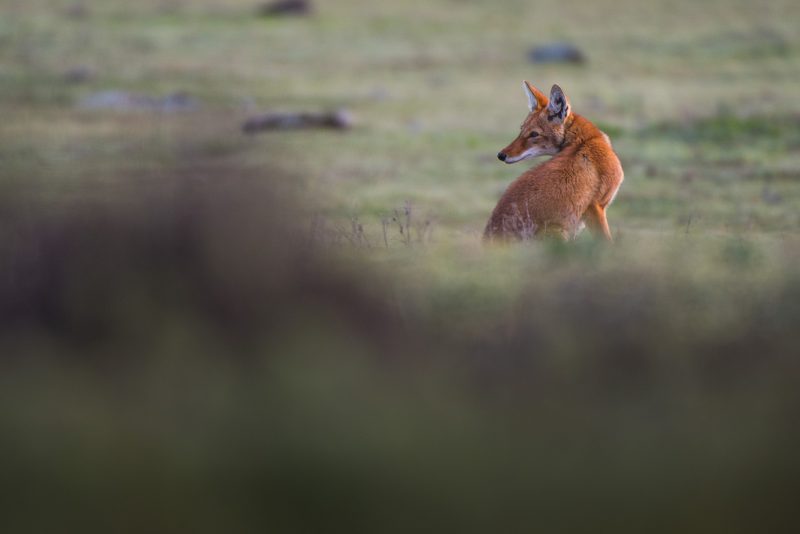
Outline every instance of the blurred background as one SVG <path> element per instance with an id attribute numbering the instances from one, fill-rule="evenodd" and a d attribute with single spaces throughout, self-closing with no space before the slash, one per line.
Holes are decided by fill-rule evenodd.
<path id="1" fill-rule="evenodd" d="M 800 298 L 800 3 L 789 1 L 671 1 L 294 0 L 0 0 L 0 531 L 5 532 L 407 532 L 425 530 L 448 532 L 781 532 L 789 528 L 800 489 L 798 359 Z M 616 245 L 595 244 L 587 234 L 568 244 L 539 242 L 498 249 L 481 247 L 480 235 L 496 200 L 527 165 L 503 166 L 494 155 L 515 136 L 527 110 L 522 79 L 544 90 L 558 82 L 574 108 L 610 134 L 627 178 L 608 214 Z"/>

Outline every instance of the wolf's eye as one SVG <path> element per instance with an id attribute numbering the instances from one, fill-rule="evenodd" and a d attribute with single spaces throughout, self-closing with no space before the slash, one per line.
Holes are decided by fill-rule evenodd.
<path id="1" fill-rule="evenodd" d="M 529 138 L 535 138 L 539 136 L 539 133 L 535 131 L 534 131 L 529 134 Z"/>

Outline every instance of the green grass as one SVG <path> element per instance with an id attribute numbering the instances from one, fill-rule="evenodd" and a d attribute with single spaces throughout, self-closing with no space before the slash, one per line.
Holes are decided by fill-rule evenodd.
<path id="1" fill-rule="evenodd" d="M 2 27 L 4 114 L 13 113 L 2 129 L 7 154 L 33 150 L 46 159 L 55 148 L 42 140 L 29 115 L 49 112 L 47 130 L 71 133 L 74 152 L 83 139 L 85 121 L 121 123 L 118 117 L 87 116 L 71 108 L 82 95 L 109 87 L 158 94 L 184 89 L 204 101 L 208 133 L 237 152 L 237 158 L 261 166 L 276 153 L 306 187 L 309 207 L 332 218 L 360 215 L 372 233 L 379 231 L 379 218 L 407 201 L 436 216 L 439 239 L 450 239 L 466 230 L 478 234 L 501 190 L 523 170 L 521 166 L 505 167 L 492 156 L 513 137 L 526 109 L 518 82 L 524 77 L 545 88 L 557 81 L 568 91 L 575 109 L 608 129 L 626 168 L 626 182 L 610 215 L 613 228 L 623 231 L 641 228 L 671 232 L 696 194 L 700 199 L 688 211 L 701 211 L 715 190 L 725 201 L 714 203 L 708 218 L 699 213 L 699 230 L 718 231 L 737 225 L 743 205 L 771 213 L 751 231 L 792 231 L 795 224 L 791 204 L 765 209 L 754 195 L 762 186 L 746 184 L 753 178 L 781 176 L 781 196 L 797 197 L 793 178 L 798 171 L 797 117 L 800 112 L 798 43 L 792 25 L 797 9 L 789 2 L 772 2 L 767 10 L 743 2 L 665 3 L 644 8 L 635 3 L 564 3 L 546 16 L 527 3 L 433 2 L 370 6 L 350 1 L 322 7 L 309 19 L 258 19 L 251 2 L 139 3 L 134 7 L 112 2 L 89 7 L 88 17 L 75 19 L 63 15 L 69 2 L 20 4 L 10 11 Z M 346 134 L 302 133 L 267 135 L 251 140 L 237 139 L 236 128 L 249 109 L 320 109 L 349 107 L 358 119 L 358 128 Z M 586 67 L 533 66 L 524 59 L 529 46 L 555 39 L 571 40 L 588 52 Z M 203 123 L 179 118 L 136 117 L 137 128 L 193 139 L 174 123 Z M 61 82 L 62 72 L 72 65 L 89 65 L 97 74 L 88 84 L 74 86 Z M 151 158 L 147 146 L 125 147 L 146 166 Z M 608 25 L 587 23 L 599 17 L 617 21 Z M 104 134 L 126 136 L 109 124 Z M 691 176 L 696 186 L 687 187 L 681 176 Z"/>

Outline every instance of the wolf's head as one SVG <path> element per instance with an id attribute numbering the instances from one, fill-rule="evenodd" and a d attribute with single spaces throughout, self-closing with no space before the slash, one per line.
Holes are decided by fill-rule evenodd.
<path id="1" fill-rule="evenodd" d="M 509 164 L 542 155 L 552 155 L 558 153 L 563 146 L 565 133 L 565 124 L 571 113 L 569 102 L 566 96 L 558 85 L 553 85 L 549 98 L 528 82 L 524 80 L 523 87 L 527 96 L 530 111 L 521 126 L 520 133 L 516 139 L 498 153 L 498 159 Z"/>

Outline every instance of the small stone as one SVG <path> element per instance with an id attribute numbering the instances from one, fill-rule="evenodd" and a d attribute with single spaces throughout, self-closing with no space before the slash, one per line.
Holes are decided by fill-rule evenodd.
<path id="1" fill-rule="evenodd" d="M 302 16 L 309 15 L 312 10 L 312 6 L 310 0 L 276 0 L 276 1 L 265 4 L 260 7 L 258 11 L 259 15 L 264 16 L 283 16 L 287 15 L 298 16 Z"/>
<path id="2" fill-rule="evenodd" d="M 85 4 L 81 3 L 74 3 L 65 8 L 64 14 L 68 17 L 74 19 L 86 19 L 89 15 L 89 11 Z"/>
<path id="3" fill-rule="evenodd" d="M 84 83 L 90 80 L 94 77 L 94 73 L 92 69 L 86 66 L 77 66 L 64 71 L 63 78 L 67 83 L 76 84 Z"/>
<path id="4" fill-rule="evenodd" d="M 198 102 L 185 92 L 178 92 L 162 97 L 156 97 L 148 95 L 144 95 L 115 90 L 110 90 L 91 94 L 85 97 L 79 102 L 78 107 L 91 110 L 109 110 L 127 112 L 143 111 L 150 112 L 162 112 L 169 113 L 193 110 L 198 106 Z"/>
<path id="5" fill-rule="evenodd" d="M 158 101 L 158 110 L 167 113 L 193 110 L 198 106 L 198 102 L 186 92 L 177 92 L 166 96 Z"/>
<path id="6" fill-rule="evenodd" d="M 311 128 L 334 129 L 350 129 L 353 125 L 353 118 L 347 110 L 340 109 L 335 111 L 318 113 L 310 112 L 272 112 L 252 117 L 245 122 L 242 127 L 243 133 L 252 134 L 267 130 L 285 130 Z"/>
<path id="7" fill-rule="evenodd" d="M 586 58 L 582 51 L 573 45 L 565 42 L 556 42 L 535 47 L 531 49 L 528 55 L 529 60 L 534 63 L 584 63 Z"/>

